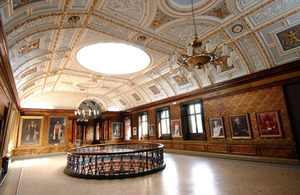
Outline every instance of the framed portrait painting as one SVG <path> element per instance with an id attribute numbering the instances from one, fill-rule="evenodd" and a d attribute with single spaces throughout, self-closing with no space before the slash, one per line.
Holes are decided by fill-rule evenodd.
<path id="1" fill-rule="evenodd" d="M 112 138 L 115 139 L 123 138 L 123 126 L 121 122 L 112 122 L 111 126 L 112 130 Z"/>
<path id="2" fill-rule="evenodd" d="M 42 140 L 43 130 L 44 117 L 40 116 L 21 116 L 20 126 L 19 131 L 18 145 L 19 147 L 28 146 L 37 146 L 41 145 Z"/>
<path id="3" fill-rule="evenodd" d="M 258 127 L 260 134 L 261 137 L 282 137 L 282 133 L 280 123 L 278 112 L 279 111 L 268 111 L 270 112 L 266 112 L 256 113 L 258 125 Z"/>
<path id="4" fill-rule="evenodd" d="M 223 123 L 222 117 L 218 118 L 210 118 L 209 121 L 211 136 L 213 138 L 225 138 L 224 124 Z"/>
<path id="5" fill-rule="evenodd" d="M 50 117 L 49 120 L 48 138 L 48 144 L 62 144 L 66 141 L 65 140 L 66 118 L 64 117 Z"/>
<path id="6" fill-rule="evenodd" d="M 154 124 L 150 124 L 149 127 L 149 136 L 155 136 L 155 125 Z"/>
<path id="7" fill-rule="evenodd" d="M 181 127 L 181 120 L 179 119 L 175 120 L 171 120 L 171 125 L 172 137 L 180 137 L 182 136 Z"/>
<path id="8" fill-rule="evenodd" d="M 248 116 L 247 114 L 240 114 L 238 115 L 230 115 L 229 118 L 231 130 L 233 140 L 234 139 L 252 139 L 251 129 L 250 128 Z"/>

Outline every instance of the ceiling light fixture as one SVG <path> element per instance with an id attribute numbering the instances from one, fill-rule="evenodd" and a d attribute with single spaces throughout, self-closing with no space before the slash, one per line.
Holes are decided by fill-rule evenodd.
<path id="1" fill-rule="evenodd" d="M 98 118 L 96 117 L 100 114 L 99 110 L 99 106 L 98 104 L 98 109 L 94 109 L 94 110 L 90 107 L 88 97 L 88 83 L 87 85 L 87 89 L 86 87 L 87 95 L 86 101 L 82 102 L 77 111 L 74 112 L 78 119 L 76 120 L 79 122 L 88 122 L 89 119 L 94 118 Z M 83 103 L 84 105 L 84 106 L 82 105 Z"/>
<path id="2" fill-rule="evenodd" d="M 234 58 L 235 54 L 234 50 L 229 51 L 227 45 L 224 43 L 222 47 L 222 51 L 221 52 L 217 52 L 218 47 L 222 42 L 217 45 L 213 51 L 212 46 L 210 42 L 206 42 L 205 46 L 203 48 L 203 43 L 198 38 L 195 21 L 195 17 L 194 10 L 193 0 L 191 0 L 192 8 L 192 17 L 194 29 L 195 37 L 194 41 L 190 43 L 187 47 L 187 53 L 185 54 L 179 53 L 179 58 L 174 52 L 172 55 L 172 62 L 169 59 L 167 63 L 170 69 L 172 72 L 172 63 L 175 64 L 173 63 L 186 67 L 189 71 L 190 69 L 190 73 L 189 77 L 192 77 L 192 72 L 190 68 L 190 67 L 194 67 L 200 69 L 209 68 L 206 64 L 210 63 L 213 64 L 213 62 L 218 62 L 221 58 L 222 57 L 226 57 L 227 59 L 227 66 L 232 66 L 232 58 Z M 221 72 L 221 65 L 217 65 L 217 72 Z M 182 75 L 182 71 L 180 68 L 178 71 L 178 76 Z M 206 72 L 207 74 L 207 69 Z"/>

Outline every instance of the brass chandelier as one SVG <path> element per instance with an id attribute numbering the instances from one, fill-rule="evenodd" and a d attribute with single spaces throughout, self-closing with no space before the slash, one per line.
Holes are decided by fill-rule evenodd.
<path id="1" fill-rule="evenodd" d="M 77 115 L 77 121 L 80 122 L 88 122 L 88 119 L 95 118 L 97 118 L 97 114 L 98 115 L 100 114 L 99 110 L 99 106 L 98 104 L 98 109 L 92 109 L 89 105 L 88 102 L 89 102 L 88 97 L 88 85 L 87 87 L 87 96 L 86 101 L 82 102 L 78 109 L 78 110 L 75 111 L 74 114 Z M 86 105 L 83 105 L 84 104 Z"/>
<path id="2" fill-rule="evenodd" d="M 226 57 L 227 59 L 227 64 L 228 66 L 232 66 L 232 58 L 234 58 L 235 54 L 234 50 L 229 51 L 228 46 L 224 43 L 222 46 L 222 50 L 221 52 L 217 52 L 217 50 L 219 46 L 222 42 L 217 45 L 213 51 L 212 46 L 210 42 L 206 42 L 205 46 L 203 46 L 203 43 L 198 38 L 195 21 L 195 17 L 194 10 L 193 0 L 191 0 L 192 6 L 192 17 L 194 29 L 195 38 L 193 42 L 192 42 L 187 46 L 187 50 L 186 54 L 180 52 L 178 57 L 174 52 L 172 55 L 172 62 L 169 59 L 167 63 L 171 71 L 172 69 L 172 63 L 177 64 L 186 67 L 189 71 L 190 69 L 190 73 L 189 77 L 191 77 L 192 72 L 190 67 L 194 67 L 200 69 L 208 68 L 207 64 L 209 63 L 212 64 L 217 61 L 222 57 Z M 217 65 L 217 72 L 221 72 L 221 65 Z M 178 74 L 181 78 L 182 73 L 182 69 L 179 69 Z M 207 71 L 206 69 L 206 73 L 207 75 Z"/>

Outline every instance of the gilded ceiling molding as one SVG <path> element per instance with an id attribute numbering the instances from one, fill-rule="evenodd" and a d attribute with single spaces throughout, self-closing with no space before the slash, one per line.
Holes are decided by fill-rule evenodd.
<path id="1" fill-rule="evenodd" d="M 88 12 L 86 18 L 85 16 L 85 20 L 84 20 L 79 32 L 78 32 L 74 42 L 71 47 L 70 50 L 71 51 L 73 50 L 81 37 L 85 28 L 87 22 L 90 17 L 91 14 L 97 2 L 98 1 L 94 0 L 93 3 L 90 8 Z M 61 71 L 58 76 L 54 85 L 51 91 L 54 91 L 55 88 L 64 70 L 66 65 L 69 61 L 70 57 L 69 57 L 67 58 L 66 58 L 61 69 Z"/>
<path id="2" fill-rule="evenodd" d="M 38 55 L 37 55 L 33 58 L 27 60 L 21 64 L 19 65 L 14 69 L 13 68 L 13 72 L 15 72 L 20 68 L 29 62 L 38 58 L 49 55 L 53 52 L 47 52 L 49 53 L 45 53 Z"/>
<path id="3" fill-rule="evenodd" d="M 18 47 L 18 52 L 19 56 L 18 54 L 19 57 L 24 55 L 31 51 L 33 51 L 37 49 L 39 49 L 39 39 L 35 39 L 37 40 L 32 41 L 28 43 L 27 43 L 19 48 Z"/>
<path id="4" fill-rule="evenodd" d="M 34 82 L 36 82 L 42 79 L 43 75 L 45 75 L 45 72 L 43 72 L 39 74 L 34 77 L 33 77 L 25 83 L 24 83 L 20 86 L 19 86 L 18 90 L 25 86 L 29 83 Z"/>
<path id="5" fill-rule="evenodd" d="M 192 12 L 192 9 L 186 10 L 179 9 L 175 7 L 170 3 L 169 4 L 169 0 L 165 0 L 165 4 L 172 10 L 176 12 L 183 13 L 188 13 Z M 209 5 L 210 4 L 215 2 L 215 0 L 208 0 L 207 2 L 193 9 L 195 10 L 193 11 L 197 11 Z"/>
<path id="6" fill-rule="evenodd" d="M 126 97 L 127 103 L 130 103 L 128 104 L 132 107 L 136 106 L 136 105 L 127 94 L 124 94 L 122 95 Z M 125 98 L 124 98 L 124 99 L 125 99 Z"/>
<path id="7" fill-rule="evenodd" d="M 261 30 L 278 22 L 282 20 L 284 20 L 288 18 L 288 17 L 292 15 L 300 12 L 300 8 L 299 8 L 297 9 L 296 9 L 293 11 L 287 14 L 282 16 L 277 19 L 270 22 L 264 25 L 262 25 L 252 31 L 256 32 Z"/>
<path id="8" fill-rule="evenodd" d="M 169 45 L 176 48 L 181 49 L 183 48 L 179 46 L 169 42 L 170 41 L 164 41 L 163 39 L 159 38 L 158 38 L 154 35 L 151 34 L 147 32 L 142 32 L 138 30 L 135 28 L 127 26 L 121 23 L 119 23 L 115 21 L 108 19 L 100 15 L 95 15 L 97 14 L 92 13 L 93 16 L 98 18 L 101 19 L 102 19 L 110 23 L 112 23 L 127 29 L 137 33 L 146 35 L 147 37 L 152 38 L 156 40 Z"/>
<path id="9" fill-rule="evenodd" d="M 20 75 L 21 75 L 29 69 L 35 66 L 37 66 L 44 62 L 48 61 L 49 60 L 46 60 L 32 64 L 28 66 L 23 70 L 18 73 L 15 77 L 16 78 L 20 77 Z"/>
<path id="10" fill-rule="evenodd" d="M 246 60 L 246 58 L 243 53 L 237 45 L 236 41 L 238 40 L 233 41 L 230 36 L 230 35 L 226 33 L 225 28 L 222 28 L 222 31 L 225 36 L 230 40 L 231 40 L 231 42 L 233 45 L 235 50 L 242 59 L 241 59 L 245 68 L 249 74 L 252 73 L 251 69 L 249 65 Z"/>
<path id="11" fill-rule="evenodd" d="M 144 92 L 145 95 L 146 93 L 146 95 L 149 99 L 152 103 L 153 102 L 152 98 L 150 96 L 143 88 L 144 87 L 139 86 L 138 87 L 137 86 L 135 90 L 138 91 L 137 89 L 138 89 Z M 145 100 L 144 96 L 142 96 L 144 100 L 144 102 L 149 103 Z"/>
<path id="12" fill-rule="evenodd" d="M 27 76 L 36 72 L 37 72 L 37 67 L 34 67 L 32 68 L 21 75 L 21 79 L 25 78 Z"/>
<path id="13" fill-rule="evenodd" d="M 35 21 L 43 19 L 50 18 L 58 16 L 62 16 L 64 14 L 58 13 L 51 13 L 53 14 L 43 15 L 37 16 L 37 17 L 25 20 L 24 22 L 15 26 L 10 30 L 5 33 L 5 36 L 8 36 L 15 31 L 27 24 Z"/>
<path id="14" fill-rule="evenodd" d="M 59 23 L 59 26 L 54 43 L 52 50 L 51 50 L 52 52 L 50 56 L 50 60 L 46 66 L 47 67 L 46 71 L 46 75 L 44 80 L 44 84 L 42 89 L 41 94 L 43 94 L 46 84 L 49 72 L 51 68 L 55 51 L 57 50 L 58 42 L 61 36 L 61 33 L 63 29 L 63 24 L 66 17 L 67 11 L 69 7 L 70 3 L 70 0 L 66 0 L 65 5 L 63 9 L 63 14 L 61 19 Z"/>
<path id="15" fill-rule="evenodd" d="M 24 92 L 30 88 L 34 86 L 35 86 L 35 82 L 31 82 L 31 83 L 25 86 L 24 88 L 20 89 L 20 91 L 21 89 L 23 93 Z"/>
<path id="16" fill-rule="evenodd" d="M 202 15 L 207 15 L 216 17 L 220 19 L 224 19 L 225 18 L 231 14 L 228 8 L 227 7 L 226 1 L 222 1 L 222 2 L 207 12 L 206 12 Z"/>
<path id="17" fill-rule="evenodd" d="M 248 16 L 253 13 L 257 11 L 258 10 L 259 10 L 269 4 L 275 1 L 276 0 L 270 0 L 264 3 L 252 10 L 241 16 L 241 17 L 245 17 Z"/>
<path id="18" fill-rule="evenodd" d="M 28 34 L 24 37 L 20 39 L 19 39 L 13 43 L 13 44 L 8 47 L 8 48 L 10 51 L 13 47 L 26 39 L 35 35 L 38 34 L 49 31 L 59 30 L 59 29 L 57 26 L 56 28 L 52 28 L 40 30 L 33 32 L 35 33 Z"/>
<path id="19" fill-rule="evenodd" d="M 151 28 L 155 30 L 161 26 L 173 20 L 174 20 L 176 19 L 165 14 L 158 8 L 157 9 L 156 14 L 154 19 L 153 20 L 150 25 L 150 29 Z"/>
<path id="20" fill-rule="evenodd" d="M 252 32 L 254 33 L 251 33 L 254 37 L 256 41 L 259 46 L 259 47 L 262 51 L 264 59 L 267 61 L 267 67 L 270 68 L 272 67 L 270 59 L 267 54 L 267 52 L 265 48 L 264 48 L 262 43 L 258 37 L 256 33 Z M 242 20 L 249 30 L 250 29 L 251 29 L 249 24 L 243 17 Z"/>

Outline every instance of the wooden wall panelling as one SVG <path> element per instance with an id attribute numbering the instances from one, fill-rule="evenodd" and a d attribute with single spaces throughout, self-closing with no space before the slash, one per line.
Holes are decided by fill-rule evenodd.
<path id="1" fill-rule="evenodd" d="M 258 156 L 257 146 L 256 148 L 256 146 L 252 146 L 236 145 L 229 145 L 229 152 L 230 154 L 245 155 L 249 155 Z"/>
<path id="2" fill-rule="evenodd" d="M 206 145 L 204 144 L 187 143 L 186 146 L 186 150 L 197 151 L 205 152 L 206 150 Z"/>
<path id="3" fill-rule="evenodd" d="M 260 152 L 260 156 L 270 157 L 287 158 L 297 158 L 296 151 L 295 147 L 285 146 L 259 146 L 258 148 Z"/>
<path id="4" fill-rule="evenodd" d="M 207 144 L 207 150 L 208 152 L 221 153 L 227 153 L 225 154 L 229 153 L 228 150 L 228 146 L 225 144 Z"/>

